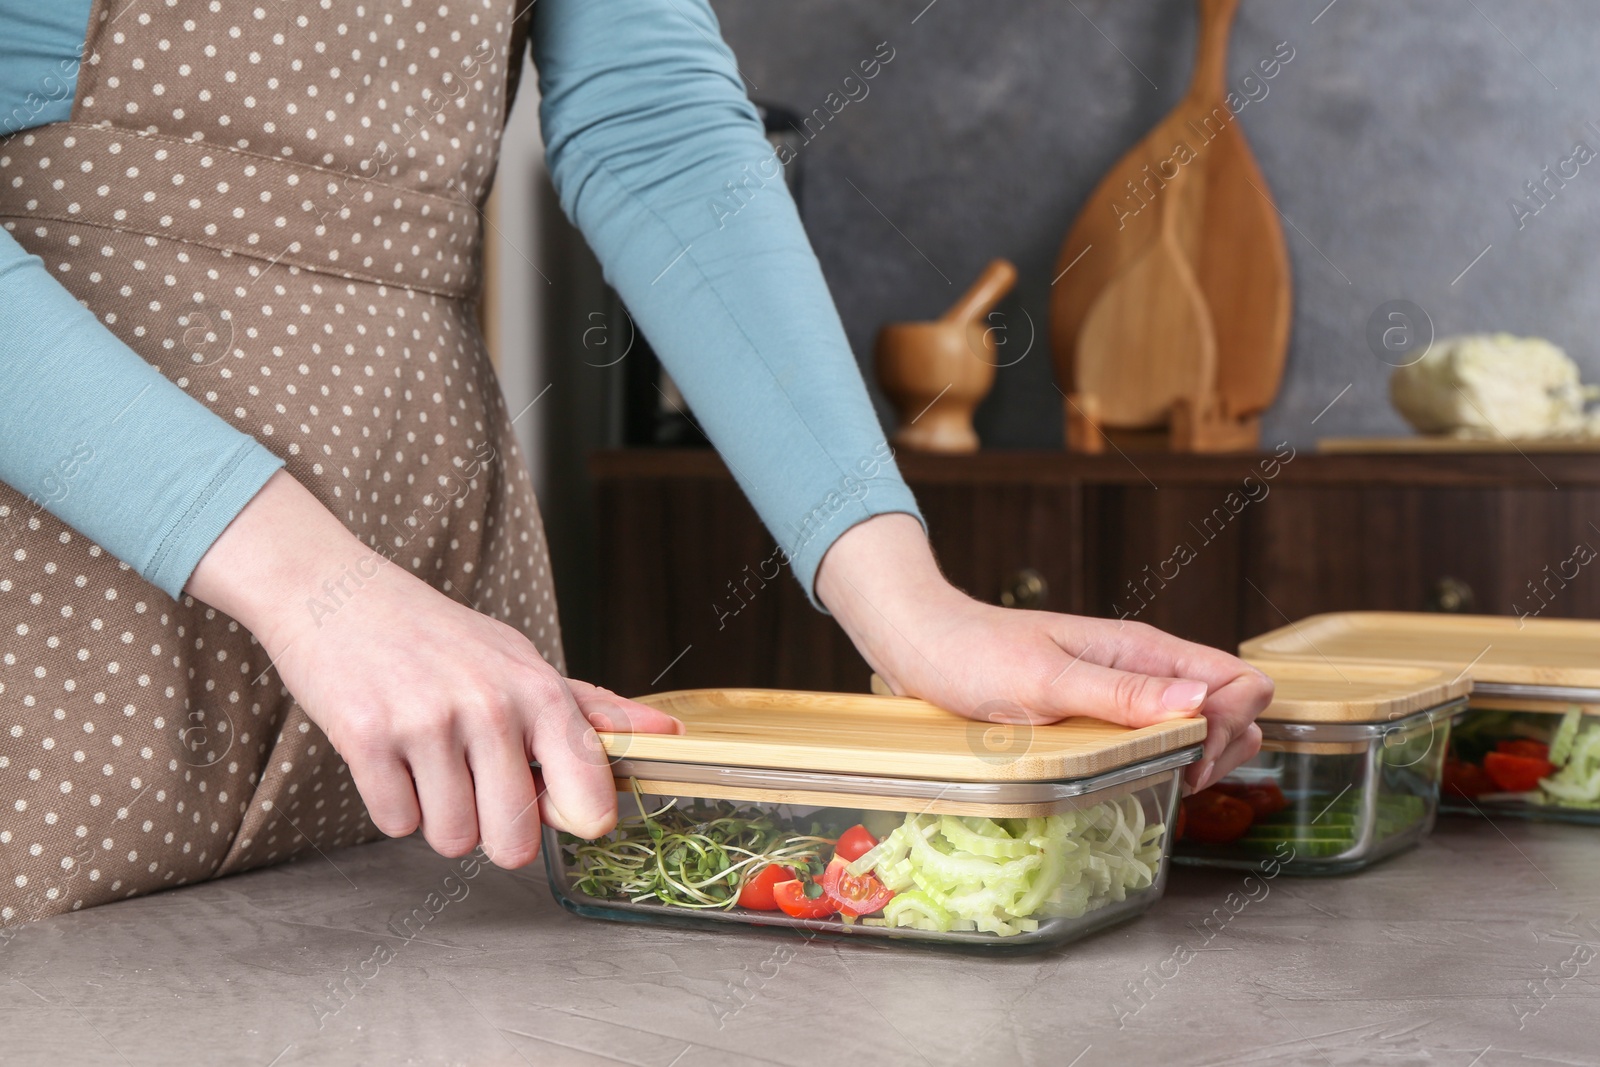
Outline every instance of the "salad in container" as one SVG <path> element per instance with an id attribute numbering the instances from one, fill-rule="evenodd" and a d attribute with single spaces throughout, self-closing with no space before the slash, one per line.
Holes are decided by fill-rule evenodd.
<path id="1" fill-rule="evenodd" d="M 1469 681 L 1432 668 L 1325 663 L 1319 660 L 1255 660 L 1276 684 L 1274 702 L 1256 719 L 1264 737 L 1260 753 L 1216 784 L 1182 800 L 1177 827 L 1177 862 L 1248 869 L 1266 863 L 1288 874 L 1321 875 L 1353 872 L 1417 843 L 1432 829 L 1439 806 L 1441 776 L 1453 718 L 1465 709 Z"/>
<path id="2" fill-rule="evenodd" d="M 1454 726 L 1442 773 L 1442 811 L 1489 817 L 1510 816 L 1600 824 L 1600 621 L 1456 615 L 1359 612 L 1316 616 L 1244 643 L 1241 650 L 1260 665 L 1281 657 L 1319 656 L 1342 668 L 1353 663 L 1427 666 L 1472 680 L 1468 709 Z"/>
<path id="3" fill-rule="evenodd" d="M 544 855 L 553 894 L 564 907 L 584 917 L 696 926 L 781 928 L 800 934 L 984 951 L 1034 951 L 1073 940 L 1147 910 L 1163 893 L 1182 768 L 1199 758 L 1205 721 L 1189 718 L 1135 730 L 1085 718 L 1033 727 L 974 722 L 910 698 L 745 689 L 675 691 L 640 699 L 684 721 L 683 735 L 602 734 L 618 789 L 620 819 L 615 831 L 593 842 L 545 828 Z"/>

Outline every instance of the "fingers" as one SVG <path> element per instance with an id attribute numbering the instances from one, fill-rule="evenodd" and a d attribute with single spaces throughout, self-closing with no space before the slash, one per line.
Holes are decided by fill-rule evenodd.
<path id="1" fill-rule="evenodd" d="M 470 851 L 479 842 L 479 830 L 472 777 L 462 746 L 449 740 L 415 745 L 405 753 L 421 808 L 421 829 L 426 840 L 437 852 L 448 857 L 459 857 Z"/>
<path id="2" fill-rule="evenodd" d="M 381 832 L 391 837 L 405 837 L 414 832 L 421 823 L 421 810 L 409 770 L 401 760 L 391 755 L 377 758 L 354 756 L 346 759 L 352 778 L 373 822 Z"/>
<path id="3" fill-rule="evenodd" d="M 484 761 L 484 775 L 477 760 L 472 765 L 477 782 L 478 814 L 486 852 L 497 865 L 510 868 L 530 862 L 538 853 L 541 802 L 551 826 L 591 838 L 607 832 L 614 825 L 616 791 L 606 754 L 595 730 L 618 732 L 683 733 L 683 725 L 677 718 L 585 682 L 558 678 L 566 692 L 552 691 L 544 697 L 544 706 L 533 712 L 532 749 L 543 770 L 537 783 L 520 745 L 499 744 Z"/>
<path id="4" fill-rule="evenodd" d="M 1094 620 L 1090 640 L 1105 650 L 1096 658 L 1119 669 L 1188 678 L 1205 683 L 1209 688 L 1201 710 L 1209 724 L 1202 759 L 1187 772 L 1192 785 L 1206 775 L 1213 782 L 1248 757 L 1239 754 L 1259 747 L 1259 730 L 1250 731 L 1255 719 L 1271 702 L 1274 686 L 1264 674 L 1231 654 L 1183 640 L 1143 624 Z"/>
<path id="5" fill-rule="evenodd" d="M 498 866 L 512 870 L 536 859 L 540 847 L 541 813 L 551 826 L 590 838 L 608 831 L 615 821 L 615 787 L 603 747 L 588 720 L 590 716 L 607 729 L 679 732 L 682 725 L 670 716 L 584 683 L 574 683 L 584 695 L 587 714 L 582 713 L 566 683 L 552 673 L 539 672 L 527 679 L 525 691 L 510 702 L 488 697 L 458 713 L 459 730 L 467 737 L 463 752 L 438 737 L 408 754 L 421 808 L 421 827 L 430 845 L 446 856 L 463 855 L 481 840 L 485 855 Z M 543 783 L 537 782 L 530 766 L 530 752 L 544 767 Z"/>
<path id="6" fill-rule="evenodd" d="M 478 827 L 485 855 L 496 865 L 508 869 L 518 868 L 534 860 L 539 852 L 541 827 L 538 810 L 538 793 L 527 755 L 527 744 L 519 721 L 509 723 L 502 718 L 496 724 L 499 728 L 488 732 L 468 748 L 468 760 L 474 787 Z"/>
<path id="7" fill-rule="evenodd" d="M 1198 789 L 1216 781 L 1259 750 L 1261 732 L 1253 720 L 1272 701 L 1273 683 L 1263 675 L 1246 665 L 1246 670 L 1214 693 L 1202 711 L 1209 724 L 1201 761 L 1190 768 L 1190 779 Z M 1240 755 L 1247 748 L 1248 754 Z"/>
<path id="8" fill-rule="evenodd" d="M 1225 778 L 1231 771 L 1255 756 L 1260 750 L 1262 739 L 1260 727 L 1252 721 L 1234 736 L 1214 759 L 1204 757 L 1185 771 L 1186 792 L 1197 792 Z"/>
<path id="9" fill-rule="evenodd" d="M 1113 620 L 1070 619 L 1073 627 L 1057 637 L 1069 649 L 1083 643 L 1084 633 L 1075 632 L 1079 624 L 1087 624 L 1089 640 L 1104 651 L 1097 655 L 1086 649 L 1097 661 L 1126 670 L 1155 675 L 1167 675 L 1204 681 L 1215 692 L 1244 673 L 1259 673 L 1235 656 L 1221 650 L 1187 641 L 1145 624 Z"/>
<path id="10" fill-rule="evenodd" d="M 607 757 L 594 726 L 614 732 L 682 733 L 682 723 L 667 714 L 580 681 L 568 682 L 542 670 L 524 678 L 523 692 L 509 702 L 490 697 L 458 712 L 455 718 L 466 742 L 458 746 L 436 731 L 427 742 L 416 742 L 405 753 L 408 766 L 397 761 L 388 776 L 373 776 L 372 794 L 359 782 L 371 810 L 382 807 L 394 832 L 405 833 L 419 825 L 434 850 L 451 857 L 463 855 L 481 840 L 485 854 L 497 865 L 509 869 L 523 866 L 538 857 L 542 822 L 589 839 L 607 833 L 616 820 L 616 792 Z M 530 752 L 544 770 L 537 781 L 530 765 Z"/>
<path id="11" fill-rule="evenodd" d="M 1030 709 L 1044 712 L 1051 720 L 1072 715 L 1085 715 L 1131 727 L 1142 727 L 1172 719 L 1197 715 L 1209 690 L 1203 682 L 1172 677 L 1154 677 L 1080 660 L 1072 665 L 1035 700 L 1027 702 Z"/>
<path id="12" fill-rule="evenodd" d="M 1213 775 L 1214 780 L 1219 780 L 1240 765 L 1253 758 L 1260 752 L 1262 741 L 1262 732 L 1259 725 L 1252 722 L 1235 738 L 1218 758 Z"/>
<path id="13" fill-rule="evenodd" d="M 643 704 L 620 696 L 606 689 L 575 679 L 566 679 L 567 685 L 584 716 L 595 730 L 613 732 L 681 734 L 685 731 L 683 723 L 674 717 Z"/>
<path id="14" fill-rule="evenodd" d="M 542 705 L 533 711 L 532 750 L 542 769 L 537 782 L 522 751 L 502 744 L 484 762 L 490 780 L 478 781 L 478 811 L 486 852 L 499 867 L 516 867 L 532 860 L 538 853 L 540 811 L 551 826 L 591 839 L 611 830 L 616 818 L 616 790 L 606 753 L 595 731 L 680 734 L 684 725 L 674 717 L 591 684 L 576 679 L 554 679 L 555 687 L 538 697 Z"/>
<path id="15" fill-rule="evenodd" d="M 532 728 L 532 750 L 540 764 L 546 788 L 539 801 L 541 816 L 547 824 L 590 840 L 609 832 L 616 822 L 616 787 L 604 748 L 577 704 L 564 679 L 551 675 L 533 696 L 537 707 Z"/>

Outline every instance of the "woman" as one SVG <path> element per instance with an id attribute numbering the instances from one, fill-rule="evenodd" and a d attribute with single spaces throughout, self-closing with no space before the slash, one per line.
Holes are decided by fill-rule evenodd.
<path id="1" fill-rule="evenodd" d="M 11 135 L 0 149 L 0 369 L 0 515 L 5 543 L 0 570 L 0 922 L 22 921 L 417 828 L 439 852 L 455 857 L 478 845 L 505 868 L 533 860 L 541 822 L 592 837 L 614 822 L 615 794 L 593 729 L 674 731 L 671 718 L 565 674 L 538 510 L 472 315 L 481 214 L 522 49 L 533 42 L 550 170 L 561 197 L 772 531 L 807 530 L 787 547 L 795 574 L 893 687 L 971 716 L 1039 723 L 1082 712 L 1136 725 L 1200 712 L 1212 730 L 1189 785 L 1202 786 L 1256 751 L 1269 683 L 1234 658 L 1133 625 L 995 608 L 969 599 L 941 578 L 910 495 L 890 462 L 818 526 L 816 508 L 882 441 L 838 318 L 782 183 L 768 183 L 730 220 L 706 209 L 730 180 L 771 153 L 705 0 L 392 3 L 85 0 L 48 6 L 0 0 L 0 76 Z"/>

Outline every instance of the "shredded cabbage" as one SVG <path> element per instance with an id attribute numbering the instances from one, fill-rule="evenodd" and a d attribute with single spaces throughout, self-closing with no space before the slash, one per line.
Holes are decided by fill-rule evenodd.
<path id="1" fill-rule="evenodd" d="M 1540 800 L 1544 803 L 1557 806 L 1581 808 L 1600 808 L 1600 720 L 1590 719 L 1586 723 L 1582 708 L 1572 708 L 1564 718 L 1551 743 L 1549 757 L 1558 770 L 1540 781 Z"/>
<path id="2" fill-rule="evenodd" d="M 951 930 L 954 918 L 948 911 L 920 891 L 914 889 L 898 893 L 882 910 L 886 926 L 908 926 L 923 929 L 931 929 L 943 932 Z"/>
<path id="3" fill-rule="evenodd" d="M 1549 759 L 1558 767 L 1566 763 L 1571 753 L 1583 717 L 1581 708 L 1573 707 L 1563 718 L 1549 746 Z"/>
<path id="4" fill-rule="evenodd" d="M 872 872 L 897 895 L 884 907 L 882 926 L 938 931 L 977 931 L 1008 937 L 1037 930 L 1040 918 L 1081 916 L 1151 886 L 1161 865 L 1165 826 L 1146 823 L 1143 806 L 1130 795 L 1086 809 L 1039 818 L 992 820 L 983 818 L 910 814 L 880 844 L 851 864 L 852 873 Z"/>

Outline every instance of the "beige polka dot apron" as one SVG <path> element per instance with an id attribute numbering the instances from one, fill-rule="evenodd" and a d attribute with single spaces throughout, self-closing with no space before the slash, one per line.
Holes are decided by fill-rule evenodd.
<path id="1" fill-rule="evenodd" d="M 71 121 L 23 132 L 0 144 L 0 222 L 123 341 L 203 404 L 286 459 L 288 469 L 357 535 L 441 590 L 521 629 L 559 670 L 563 664 L 541 520 L 474 317 L 481 215 L 507 104 L 507 67 L 520 64 L 521 25 L 509 0 L 119 0 L 95 2 Z M 259 644 L 236 622 L 186 596 L 179 604 L 14 490 L 0 485 L 0 890 L 0 923 L 12 923 L 170 887 L 378 837 L 343 763 L 278 680 Z"/>

